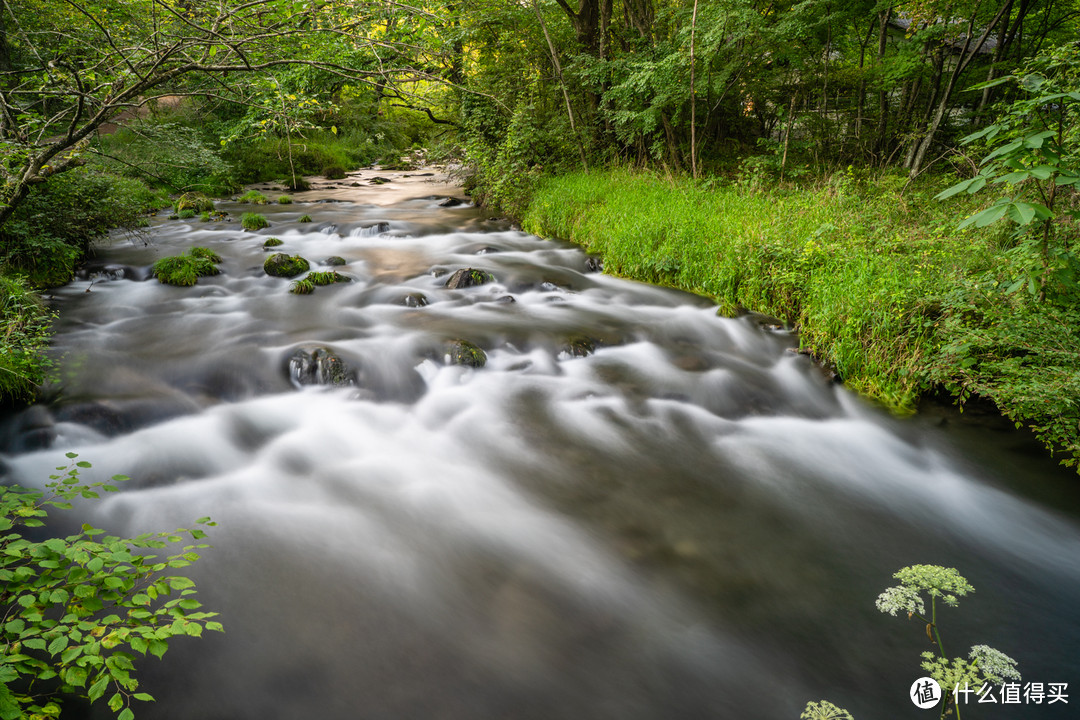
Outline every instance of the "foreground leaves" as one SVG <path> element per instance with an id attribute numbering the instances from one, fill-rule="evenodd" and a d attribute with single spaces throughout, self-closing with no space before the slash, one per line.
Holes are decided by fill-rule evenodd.
<path id="1" fill-rule="evenodd" d="M 131 700 L 152 701 L 151 695 L 139 691 L 134 672 L 135 654 L 164 656 L 170 639 L 179 635 L 200 636 L 204 630 L 222 631 L 221 623 L 211 620 L 217 613 L 201 611 L 192 580 L 171 573 L 194 562 L 206 544 L 189 544 L 165 558 L 147 552 L 181 542 L 185 535 L 198 542 L 206 537 L 200 528 L 145 534 L 128 539 L 108 535 L 85 523 L 78 534 L 35 541 L 25 536 L 26 529 L 43 528 L 48 508 L 69 509 L 75 497 L 93 499 L 117 487 L 104 483 L 82 484 L 77 476 L 91 464 L 68 454 L 73 463 L 52 477 L 45 493 L 14 486 L 0 486 L 0 659 L 0 720 L 59 717 L 61 696 L 75 694 L 95 702 L 107 696 L 107 705 L 122 720 L 132 719 Z M 208 517 L 196 524 L 213 526 Z M 117 475 L 114 482 L 128 479 Z"/>

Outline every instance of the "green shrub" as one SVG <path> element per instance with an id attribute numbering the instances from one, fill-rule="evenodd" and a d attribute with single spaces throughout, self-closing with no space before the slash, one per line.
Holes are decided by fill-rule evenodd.
<path id="1" fill-rule="evenodd" d="M 198 247 L 190 249 L 186 255 L 172 256 L 161 258 L 153 264 L 151 272 L 161 283 L 179 286 L 190 286 L 195 285 L 199 277 L 210 276 L 218 274 L 220 270 L 215 266 L 222 261 L 221 257 L 209 249 Z"/>
<path id="2" fill-rule="evenodd" d="M 290 196 L 286 195 L 282 195 L 277 198 L 277 204 L 283 205 L 292 204 L 294 200 Z"/>
<path id="3" fill-rule="evenodd" d="M 185 219 L 190 219 L 196 217 L 196 210 L 188 208 L 180 211 L 177 214 L 177 218 L 182 220 Z M 207 218 L 210 216 L 207 212 Z"/>
<path id="4" fill-rule="evenodd" d="M 271 237 L 266 240 L 263 244 L 263 248 L 270 248 L 279 246 L 283 244 L 283 241 L 275 237 Z"/>
<path id="5" fill-rule="evenodd" d="M 256 213 L 243 213 L 241 217 L 241 225 L 245 230 L 256 231 L 270 226 L 270 224 L 264 215 Z"/>
<path id="6" fill-rule="evenodd" d="M 92 242 L 113 228 L 122 227 L 134 230 L 144 224 L 146 213 L 167 206 L 168 200 L 137 180 L 104 173 L 83 167 L 62 173 L 35 187 L 0 231 L 0 266 L 26 276 L 32 285 L 43 287 L 59 286 L 71 279 L 76 264 L 88 250 Z"/>
<path id="7" fill-rule="evenodd" d="M 70 509 L 73 498 L 98 498 L 98 491 L 114 491 L 116 486 L 104 483 L 80 484 L 78 471 L 91 465 L 68 452 L 72 464 L 51 476 L 45 492 L 0 485 L 0 577 L 4 578 L 1 595 L 5 623 L 0 624 L 0 711 L 4 718 L 55 717 L 60 714 L 60 697 L 46 689 L 59 685 L 66 694 L 79 696 L 93 703 L 109 694 L 108 706 L 122 720 L 132 720 L 131 700 L 152 701 L 152 697 L 139 689 L 134 666 L 135 654 L 163 656 L 173 636 L 200 636 L 204 630 L 221 631 L 222 627 L 194 598 L 194 582 L 174 571 L 192 565 L 206 544 L 191 544 L 165 558 L 147 552 L 183 541 L 184 533 L 196 542 L 207 537 L 200 528 L 146 534 L 130 539 L 107 535 L 85 523 L 78 533 L 64 537 L 42 537 L 48 509 Z M 209 518 L 202 518 L 195 524 L 213 526 Z M 113 481 L 127 480 L 115 475 Z"/>
<path id="8" fill-rule="evenodd" d="M 298 220 L 299 223 L 309 223 L 314 221 L 311 216 L 307 214 L 303 214 Z"/>
<path id="9" fill-rule="evenodd" d="M 239 197 L 238 202 L 264 205 L 269 202 L 268 197 L 257 190 L 250 190 Z"/>
<path id="10" fill-rule="evenodd" d="M 338 179 L 342 179 L 346 177 L 346 172 L 341 166 L 335 165 L 331 165 L 323 168 L 321 174 L 327 179 L 335 180 Z"/>
<path id="11" fill-rule="evenodd" d="M 0 372 L 0 403 L 32 400 L 38 388 L 44 381 L 49 365 L 45 352 L 49 341 L 49 333 L 52 315 L 41 301 L 28 287 L 24 279 L 17 276 L 0 275 Z"/>
<path id="12" fill-rule="evenodd" d="M 203 211 L 200 215 L 200 220 L 203 222 L 210 222 L 212 218 L 211 217 L 211 213 L 208 211 Z"/>

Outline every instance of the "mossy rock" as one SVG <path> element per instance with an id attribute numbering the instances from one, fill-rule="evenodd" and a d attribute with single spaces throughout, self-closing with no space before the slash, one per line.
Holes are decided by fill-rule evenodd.
<path id="1" fill-rule="evenodd" d="M 335 271 L 316 271 L 310 273 L 305 279 L 310 281 L 317 286 L 322 286 L 339 283 L 349 282 L 349 278 Z"/>
<path id="2" fill-rule="evenodd" d="M 182 194 L 177 200 L 174 207 L 176 213 L 180 213 L 185 210 L 191 210 L 196 213 L 207 212 L 213 212 L 215 208 L 213 200 L 201 193 L 193 192 Z"/>
<path id="3" fill-rule="evenodd" d="M 270 226 L 269 222 L 265 216 L 257 213 L 243 213 L 241 217 L 241 224 L 244 229 L 252 231 L 256 231 Z"/>
<path id="4" fill-rule="evenodd" d="M 199 277 L 210 276 L 218 274 L 220 270 L 215 266 L 222 261 L 221 257 L 216 253 L 206 248 L 196 247 L 189 250 L 187 254 L 162 258 L 155 262 L 151 269 L 151 274 L 162 283 L 178 286 L 190 286 L 195 285 Z"/>
<path id="5" fill-rule="evenodd" d="M 283 241 L 280 239 L 275 237 L 271 237 L 266 240 L 263 244 L 263 248 L 270 248 L 279 246 L 283 245 Z"/>
<path id="6" fill-rule="evenodd" d="M 330 256 L 324 260 L 323 264 L 331 266 L 342 266 L 347 264 L 347 261 L 343 258 L 339 256 Z"/>
<path id="7" fill-rule="evenodd" d="M 336 165 L 332 165 L 323 168 L 322 174 L 326 179 L 335 180 L 346 178 L 346 171 L 341 167 Z"/>
<path id="8" fill-rule="evenodd" d="M 251 190 L 237 198 L 239 202 L 263 205 L 267 204 L 269 201 L 266 195 L 256 190 Z"/>
<path id="9" fill-rule="evenodd" d="M 283 253 L 276 253 L 267 258 L 264 264 L 264 270 L 267 274 L 277 277 L 291 278 L 309 270 L 310 266 L 309 262 L 305 259 L 298 255 L 290 256 Z"/>
<path id="10" fill-rule="evenodd" d="M 288 371 L 291 383 L 298 387 L 320 385 L 339 387 L 356 384 L 355 374 L 342 358 L 327 347 L 299 348 L 291 354 L 287 361 Z"/>
<path id="11" fill-rule="evenodd" d="M 449 289 L 459 289 L 478 286 L 495 280 L 494 276 L 487 272 L 473 268 L 463 268 L 454 272 L 444 285 Z"/>
<path id="12" fill-rule="evenodd" d="M 466 340 L 460 339 L 454 339 L 445 343 L 443 349 L 443 358 L 445 363 L 449 365 L 460 365 L 477 368 L 484 367 L 487 361 L 486 353 L 476 345 Z"/>
<path id="13" fill-rule="evenodd" d="M 313 222 L 312 216 L 306 214 L 297 219 L 299 223 L 309 223 Z"/>
<path id="14" fill-rule="evenodd" d="M 370 184 L 379 185 L 386 184 L 392 182 L 390 179 L 378 176 L 377 176 L 370 179 Z"/>
<path id="15" fill-rule="evenodd" d="M 594 353 L 596 349 L 596 343 L 592 339 L 581 336 L 569 338 L 564 345 L 562 351 L 573 357 L 585 357 Z"/>

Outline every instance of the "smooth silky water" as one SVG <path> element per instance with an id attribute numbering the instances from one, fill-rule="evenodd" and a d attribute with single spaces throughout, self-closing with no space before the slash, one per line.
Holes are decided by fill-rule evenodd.
<path id="1" fill-rule="evenodd" d="M 39 487 L 70 450 L 93 464 L 83 480 L 131 475 L 122 491 L 75 511 L 116 534 L 172 529 L 212 515 L 211 548 L 190 570 L 206 608 L 218 611 L 227 632 L 174 641 L 164 659 L 140 662 L 143 687 L 159 701 L 138 707 L 139 718 L 181 720 L 331 718 L 797 718 L 807 700 L 829 699 L 861 718 L 927 717 L 907 699 L 927 639 L 918 622 L 879 614 L 873 601 L 901 566 L 929 562 L 958 568 L 978 591 L 939 615 L 946 648 L 954 655 L 985 642 L 1015 657 L 1026 682 L 1066 682 L 1080 694 L 1080 531 L 1076 477 L 1040 457 L 1011 450 L 1008 433 L 971 427 L 952 435 L 929 416 L 901 422 L 863 404 L 792 350 L 797 340 L 750 317 L 725 319 L 702 298 L 605 276 L 581 250 L 520 232 L 468 205 L 440 206 L 456 189 L 421 173 L 388 174 L 393 183 L 372 187 L 370 172 L 296 196 L 294 205 L 257 207 L 222 202 L 220 210 L 265 212 L 273 225 L 253 234 L 233 223 L 155 220 L 145 237 L 116 236 L 103 248 L 82 278 L 56 291 L 58 380 L 48 402 L 3 420 L 4 480 Z M 328 256 L 341 256 L 349 281 L 300 296 L 261 269 L 271 235 L 321 269 Z M 196 245 L 223 256 L 221 274 L 180 289 L 148 278 L 153 260 Z M 322 347 L 346 365 L 354 382 L 342 387 L 300 384 L 289 358 Z M 968 707 L 964 717 L 1071 718 L 1080 695 L 1067 705 Z M 483 369 L 447 364 L 443 344 L 456 337 L 474 342 L 489 356 Z M 459 290 L 445 289 L 448 273 L 465 266 L 488 271 L 496 282 Z"/>

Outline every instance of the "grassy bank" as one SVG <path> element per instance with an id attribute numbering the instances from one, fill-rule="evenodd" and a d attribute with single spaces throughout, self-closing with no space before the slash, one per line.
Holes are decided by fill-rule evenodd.
<path id="1" fill-rule="evenodd" d="M 810 187 L 765 189 L 736 185 L 711 187 L 686 180 L 618 170 L 549 178 L 539 181 L 522 222 L 528 231 L 570 240 L 603 257 L 607 272 L 684 289 L 714 298 L 726 314 L 745 308 L 773 315 L 797 327 L 802 347 L 834 365 L 847 386 L 899 413 L 911 412 L 921 393 L 935 387 L 947 388 L 962 401 L 974 393 L 994 401 L 1007 417 L 1032 427 L 1046 445 L 1072 466 L 1080 455 L 1080 318 L 1075 297 L 1064 291 L 1041 303 L 1024 291 L 1007 292 L 1022 271 L 1008 262 L 1009 235 L 1001 231 L 956 231 L 957 220 L 974 209 L 969 198 L 943 204 L 931 199 L 940 188 L 908 189 L 900 177 L 861 178 L 849 171 Z"/>

